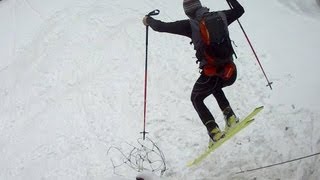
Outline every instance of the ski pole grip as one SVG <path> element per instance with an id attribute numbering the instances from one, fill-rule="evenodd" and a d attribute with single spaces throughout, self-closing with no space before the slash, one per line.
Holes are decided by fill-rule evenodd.
<path id="1" fill-rule="evenodd" d="M 154 10 L 147 14 L 149 15 L 146 16 L 154 16 L 159 14 L 160 12 L 161 11 L 157 9 L 155 10 Z"/>

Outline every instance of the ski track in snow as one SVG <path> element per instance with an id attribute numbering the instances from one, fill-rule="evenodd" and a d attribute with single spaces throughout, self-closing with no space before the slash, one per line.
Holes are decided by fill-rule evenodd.
<path id="1" fill-rule="evenodd" d="M 29 164 L 44 161 L 50 166 L 57 162 L 76 161 L 70 164 L 85 163 L 86 160 L 77 159 L 76 154 L 87 150 L 91 146 L 90 139 L 96 139 L 111 143 L 117 136 L 123 138 L 121 131 L 117 132 L 109 128 L 121 126 L 126 129 L 130 129 L 130 124 L 122 124 L 118 119 L 127 119 L 135 117 L 127 117 L 122 114 L 123 109 L 131 109 L 127 107 L 129 96 L 138 89 L 127 83 L 138 81 L 137 75 L 129 76 L 119 76 L 128 72 L 122 72 L 120 65 L 109 61 L 119 62 L 119 53 L 114 53 L 105 46 L 106 42 L 116 41 L 128 31 L 125 27 L 120 30 L 115 27 L 121 27 L 116 20 L 113 26 L 110 19 L 99 16 L 107 9 L 97 6 L 63 11 L 46 23 L 37 37 L 32 43 L 36 46 L 22 50 L 19 61 L 9 67 L 4 74 L 14 77 L 14 81 L 8 82 L 6 97 L 3 102 L 5 108 L 2 114 L 2 119 L 5 124 L 1 128 L 8 148 L 12 148 L 12 146 L 27 147 L 24 153 L 20 153 L 18 157 L 14 158 L 15 153 L 4 148 L 5 155 L 14 159 L 8 165 L 9 173 L 13 176 L 26 173 L 35 174 L 36 166 Z M 82 173 L 89 173 L 90 169 L 82 172 L 72 169 L 62 170 L 66 167 L 55 169 L 47 169 L 49 176 L 66 176 L 70 175 L 86 176 Z M 21 139 L 21 137 L 36 137 L 37 133 L 45 135 L 39 139 Z M 49 126 L 55 133 L 43 134 Z M 90 53 L 80 54 L 72 53 L 78 51 L 86 51 L 90 49 Z M 117 48 L 128 48 L 123 41 Z M 69 128 L 78 130 L 86 135 L 73 131 L 69 132 Z M 105 26 L 107 20 L 113 27 L 107 28 Z M 106 157 L 107 146 L 101 156 Z M 121 57 L 130 61 L 130 55 Z M 121 94 L 116 92 L 121 92 L 123 88 L 129 89 Z M 19 74 L 9 75 L 12 72 L 22 72 Z M 126 103 L 118 103 L 122 98 Z M 95 42 L 94 46 L 90 43 L 91 39 Z M 57 115 L 49 118 L 48 114 Z M 22 87 L 32 87 L 26 90 Z M 140 109 L 141 104 L 135 106 Z M 68 112 L 71 108 L 75 112 Z M 110 137 L 110 132 L 115 135 Z M 128 23 L 130 19 L 122 23 Z M 100 34 L 106 34 L 103 38 Z M 19 123 L 15 120 L 24 121 Z M 105 76 L 106 71 L 110 73 Z M 33 167 L 31 170 L 26 167 Z M 113 84 L 110 88 L 108 84 Z M 128 103 L 137 103 L 132 101 Z"/>
<path id="2" fill-rule="evenodd" d="M 0 71 L 1 89 L 0 93 L 1 101 L 0 148 L 1 154 L 0 179 L 22 179 L 26 177 L 30 179 L 103 179 L 112 176 L 113 171 L 107 151 L 110 146 L 136 141 L 142 128 L 145 33 L 141 20 L 146 11 L 159 7 L 167 11 L 161 12 L 161 17 L 169 21 L 175 19 L 176 8 L 181 2 L 172 2 L 172 7 L 161 1 L 149 1 L 129 2 L 122 0 L 114 2 L 99 1 L 83 3 L 62 10 L 50 17 L 42 16 L 47 19 L 30 44 L 17 50 L 18 55 L 6 68 Z M 234 173 L 244 170 L 259 167 L 292 159 L 317 152 L 320 148 L 320 137 L 317 129 L 320 125 L 318 119 L 320 113 L 290 104 L 271 104 L 269 99 L 272 93 L 265 89 L 264 77 L 257 64 L 253 64 L 252 55 L 241 50 L 248 46 L 242 41 L 237 49 L 239 58 L 236 62 L 239 70 L 238 79 L 234 86 L 224 89 L 238 116 L 243 117 L 256 106 L 265 105 L 263 112 L 257 116 L 256 122 L 216 151 L 199 166 L 187 169 L 185 164 L 206 147 L 208 141 L 205 129 L 193 109 L 190 100 L 191 89 L 198 75 L 193 52 L 188 39 L 154 32 L 150 29 L 149 47 L 148 115 L 147 130 L 165 154 L 169 169 L 164 176 L 175 179 L 210 180 L 214 177 L 220 179 L 316 179 L 320 173 L 319 156 L 264 170 L 240 174 Z M 224 126 L 222 115 L 213 97 L 209 97 L 206 102 L 215 115 L 219 125 Z M 290 84 L 292 75 L 288 72 L 286 80 L 278 79 L 278 83 Z M 137 173 L 124 169 L 125 177 L 133 178 Z M 261 60 L 266 63 L 271 63 L 269 55 L 264 54 Z"/>

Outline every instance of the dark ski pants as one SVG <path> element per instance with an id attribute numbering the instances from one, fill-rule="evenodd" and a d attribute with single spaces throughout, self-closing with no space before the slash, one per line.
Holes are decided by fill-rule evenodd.
<path id="1" fill-rule="evenodd" d="M 230 105 L 228 100 L 225 95 L 222 89 L 224 87 L 232 85 L 235 82 L 237 75 L 236 71 L 232 76 L 232 77 L 227 80 L 223 80 L 223 79 L 217 76 L 212 76 L 210 77 L 203 74 L 200 75 L 200 76 L 194 85 L 191 95 L 191 100 L 194 107 L 204 125 L 206 126 L 208 131 L 210 132 L 213 128 L 218 127 L 213 116 L 207 107 L 204 103 L 204 99 L 210 95 L 214 96 L 219 106 L 222 111 L 228 107 Z"/>

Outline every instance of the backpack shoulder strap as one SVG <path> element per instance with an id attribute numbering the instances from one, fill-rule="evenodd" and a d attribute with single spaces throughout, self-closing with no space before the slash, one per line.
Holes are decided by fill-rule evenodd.
<path id="1" fill-rule="evenodd" d="M 224 22 L 226 26 L 227 28 L 228 26 L 228 24 L 226 15 L 223 11 L 219 11 L 217 12 Z"/>
<path id="2" fill-rule="evenodd" d="M 229 37 L 229 32 L 227 19 L 226 14 L 222 11 L 217 12 L 219 13 L 219 14 L 222 18 L 226 26 L 226 30 L 227 32 Z M 237 59 L 237 55 L 234 50 L 232 46 L 233 55 L 234 54 L 236 59 Z M 231 42 L 230 36 L 229 39 Z"/>
<path id="3" fill-rule="evenodd" d="M 202 19 L 205 14 L 209 13 L 209 9 L 205 7 L 203 7 L 196 11 L 196 18 L 194 19 L 189 19 L 192 32 L 192 42 L 194 45 L 194 49 L 197 50 L 198 50 L 204 46 L 202 41 L 201 38 L 200 32 L 199 23 Z"/>
<path id="4" fill-rule="evenodd" d="M 192 42 L 194 46 L 195 51 L 196 50 L 199 50 L 203 45 L 203 43 L 201 39 L 199 24 L 199 21 L 191 19 L 190 22 L 190 24 L 192 32 Z"/>

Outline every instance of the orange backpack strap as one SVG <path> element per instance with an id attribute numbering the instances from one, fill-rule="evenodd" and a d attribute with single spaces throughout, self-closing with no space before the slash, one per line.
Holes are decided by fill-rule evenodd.
<path id="1" fill-rule="evenodd" d="M 199 28 L 201 37 L 205 45 L 209 46 L 210 44 L 210 37 L 209 32 L 206 26 L 205 20 L 203 17 L 202 19 L 199 23 Z"/>

